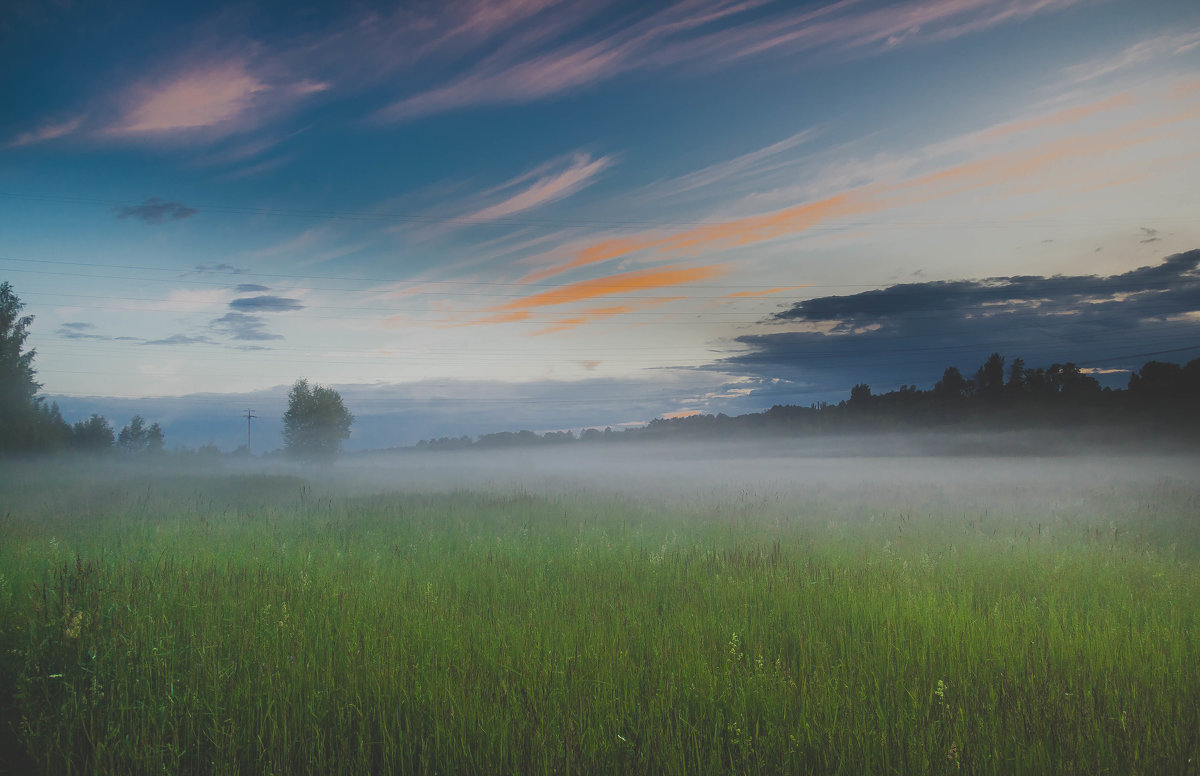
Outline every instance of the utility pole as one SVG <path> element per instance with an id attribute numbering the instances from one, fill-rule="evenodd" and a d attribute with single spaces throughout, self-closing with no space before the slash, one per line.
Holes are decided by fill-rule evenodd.
<path id="1" fill-rule="evenodd" d="M 247 420 L 247 452 L 252 454 L 251 443 L 251 421 L 259 416 L 254 414 L 254 410 L 247 408 L 245 416 Z"/>

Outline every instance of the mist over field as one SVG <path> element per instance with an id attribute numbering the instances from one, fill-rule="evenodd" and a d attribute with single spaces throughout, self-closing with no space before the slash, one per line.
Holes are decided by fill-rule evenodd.
<path id="1" fill-rule="evenodd" d="M 1200 775 L 1200 2 L 1192 0 L 384 0 L 290 3 L 0 1 L 0 139 L 0 775 L 737 774 Z"/>
<path id="2" fill-rule="evenodd" d="M 319 773 L 438 772 L 723 773 L 1009 773 L 1184 772 L 1199 754 L 1200 532 L 1196 453 L 1092 451 L 1060 434 L 927 434 L 692 443 L 614 442 L 490 450 L 410 451 L 346 455 L 330 467 L 232 456 L 205 461 L 72 458 L 11 461 L 0 473 L 7 500 L 0 551 L 0 711 L 22 724 L 0 726 L 0 767 L 19 772 Z"/>
<path id="3" fill-rule="evenodd" d="M 894 487 L 917 486 L 967 493 L 1011 486 L 1019 493 L 1033 488 L 1046 492 L 1152 484 L 1161 480 L 1190 480 L 1200 468 L 1200 453 L 1188 449 L 1165 453 L 1151 442 L 1140 447 L 1136 443 L 1090 448 L 1080 443 L 1095 439 L 1062 432 L 990 434 L 946 432 L 815 436 L 800 439 L 586 444 L 492 450 L 366 453 L 347 457 L 319 479 L 370 490 L 403 489 L 516 489 L 563 494 L 592 491 L 673 497 L 702 494 L 727 495 L 742 492 L 779 496 L 802 496 L 816 492 L 853 494 Z"/>

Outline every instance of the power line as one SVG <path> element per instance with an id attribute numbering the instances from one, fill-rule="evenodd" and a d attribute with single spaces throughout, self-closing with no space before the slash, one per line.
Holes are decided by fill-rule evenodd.
<path id="1" fill-rule="evenodd" d="M 228 206 L 198 203 L 189 206 L 198 211 L 230 215 L 242 215 L 364 222 L 436 224 L 450 224 L 466 226 L 541 226 L 561 228 L 591 228 L 650 229 L 685 228 L 693 229 L 722 228 L 730 221 L 739 220 L 738 216 L 701 220 L 582 219 L 558 219 L 519 217 L 481 218 L 458 214 L 376 212 Z M 1057 219 L 1038 222 L 1027 218 L 930 220 L 855 222 L 844 224 L 816 224 L 806 227 L 811 230 L 842 231 L 851 229 L 933 227 L 943 228 L 988 226 L 1009 227 L 1014 221 L 1039 226 L 1049 224 L 1108 224 L 1115 220 L 1141 224 L 1143 218 L 1099 218 Z M 42 195 L 0 191 L 1 198 L 39 202 L 102 206 L 110 208 L 131 208 L 130 201 L 89 197 Z M 1158 217 L 1159 221 L 1192 221 L 1187 217 Z"/>
<path id="2" fill-rule="evenodd" d="M 247 421 L 247 452 L 252 453 L 251 438 L 251 421 L 258 416 L 254 414 L 254 410 L 248 408 L 245 413 L 245 417 Z"/>

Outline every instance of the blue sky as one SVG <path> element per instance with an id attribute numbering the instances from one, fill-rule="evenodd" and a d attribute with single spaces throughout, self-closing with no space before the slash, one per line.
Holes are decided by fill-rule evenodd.
<path id="1" fill-rule="evenodd" d="M 1028 0 L 569 2 L 464 2 L 333 4 L 7 3 L 0 27 L 0 100 L 0 273 L 26 302 L 43 390 L 73 415 L 153 406 L 172 442 L 239 444 L 237 414 L 249 405 L 273 417 L 296 377 L 341 387 L 361 421 L 351 446 L 387 446 L 445 434 L 632 424 L 671 414 L 757 411 L 773 404 L 839 400 L 859 381 L 881 392 L 905 384 L 929 385 L 949 363 L 971 371 L 994 349 L 1033 365 L 1072 360 L 1117 382 L 1152 353 L 1181 362 L 1200 356 L 1197 261 L 1167 259 L 1200 246 L 1200 5 L 1186 1 Z M 266 421 L 260 448 L 279 443 Z"/>

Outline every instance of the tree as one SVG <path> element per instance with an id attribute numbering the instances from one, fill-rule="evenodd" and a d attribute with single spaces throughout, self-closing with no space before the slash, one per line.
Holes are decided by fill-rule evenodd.
<path id="1" fill-rule="evenodd" d="M 24 306 L 7 281 L 0 285 L 0 453 L 31 450 L 53 447 L 56 440 L 61 441 L 61 429 L 54 424 L 64 425 L 56 407 L 46 408 L 36 395 L 41 386 L 34 379 L 34 350 L 22 351 L 33 316 L 20 316 Z"/>
<path id="2" fill-rule="evenodd" d="M 332 462 L 340 452 L 342 442 L 350 436 L 350 429 L 355 417 L 346 409 L 339 393 L 334 389 L 318 385 L 310 385 L 306 379 L 300 379 L 293 386 L 289 394 L 288 408 L 283 417 L 283 436 L 286 450 L 289 456 L 307 462 Z"/>
<path id="3" fill-rule="evenodd" d="M 77 449 L 90 452 L 100 452 L 110 450 L 113 446 L 115 438 L 113 428 L 103 416 L 94 413 L 88 420 L 75 423 L 72 432 L 72 445 Z"/>
<path id="4" fill-rule="evenodd" d="M 978 395 L 982 398 L 992 401 L 1002 395 L 1004 384 L 1004 364 L 1005 360 L 998 352 L 994 352 L 977 371 L 975 378 L 975 384 Z"/>
<path id="5" fill-rule="evenodd" d="M 967 397 L 973 389 L 971 382 L 965 379 L 958 368 L 951 366 L 946 369 L 941 380 L 936 383 L 933 390 L 936 398 L 943 403 L 957 403 Z"/>
<path id="6" fill-rule="evenodd" d="M 164 444 L 164 436 L 160 425 L 156 422 L 147 427 L 141 415 L 135 415 L 131 420 L 121 431 L 117 439 L 117 447 L 130 455 L 150 455 L 162 452 Z"/>

